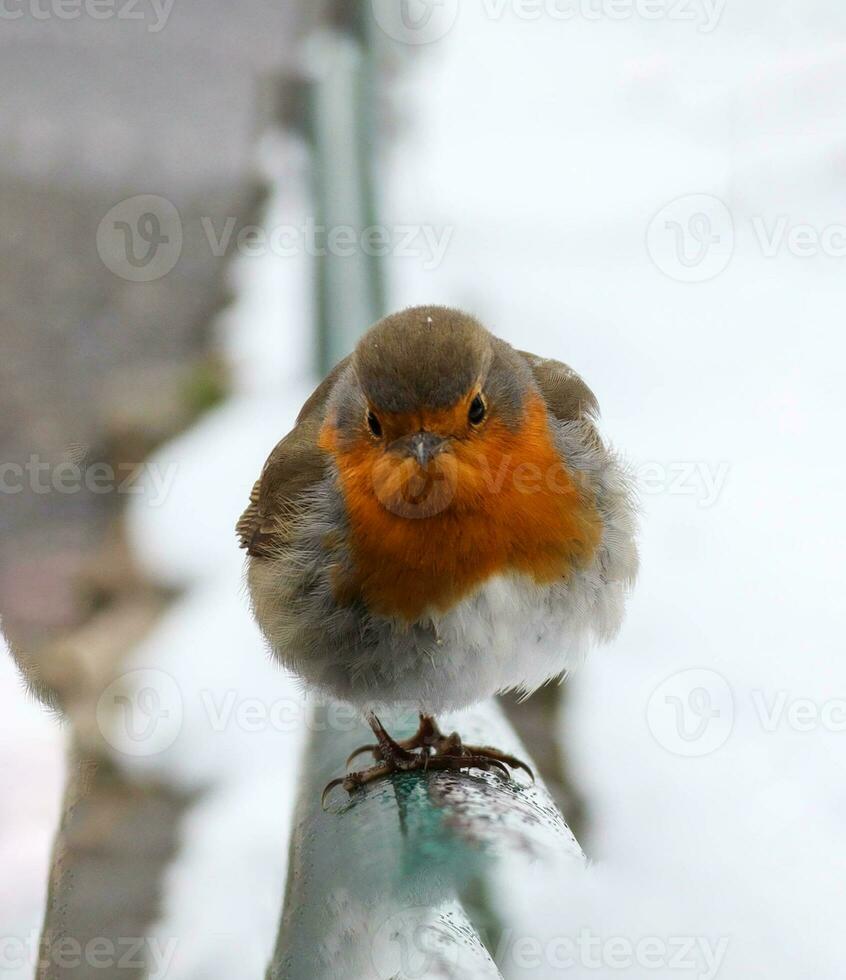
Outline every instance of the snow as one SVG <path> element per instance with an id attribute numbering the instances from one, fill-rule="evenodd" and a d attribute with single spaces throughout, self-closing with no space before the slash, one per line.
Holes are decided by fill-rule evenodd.
<path id="1" fill-rule="evenodd" d="M 543 966 L 507 947 L 499 964 L 505 976 L 648 976 L 822 978 L 839 976 L 845 832 L 842 825 L 846 672 L 842 656 L 841 527 L 846 468 L 837 452 L 845 420 L 842 387 L 844 292 L 842 256 L 766 255 L 754 222 L 843 225 L 843 129 L 834 112 L 846 26 L 830 4 L 756 4 L 728 5 L 715 32 L 703 36 L 686 24 L 491 20 L 482 5 L 466 5 L 450 35 L 420 53 L 402 91 L 411 124 L 387 165 L 386 220 L 454 225 L 452 242 L 440 267 L 430 272 L 405 257 L 391 261 L 392 307 L 436 301 L 468 306 L 502 336 L 530 350 L 567 361 L 583 374 L 601 399 L 606 434 L 627 454 L 641 480 L 643 569 L 623 634 L 610 650 L 598 651 L 574 679 L 562 736 L 589 809 L 589 873 L 569 883 L 547 914 L 511 881 L 513 935 L 539 941 Z M 686 194 L 714 194 L 733 215 L 736 248 L 727 269 L 708 283 L 675 282 L 653 266 L 645 245 L 648 223 L 668 202 Z M 563 957 L 563 944 L 585 930 L 596 946 Z M 670 948 L 673 939 L 690 939 L 690 956 Z"/>
<path id="2" fill-rule="evenodd" d="M 175 474 L 164 502 L 150 507 L 153 493 L 136 496 L 128 518 L 135 551 L 152 576 L 185 591 L 131 656 L 126 668 L 154 688 L 173 723 L 153 752 L 120 756 L 131 771 L 197 794 L 180 829 L 182 845 L 166 876 L 162 915 L 152 935 L 165 947 L 171 937 L 178 937 L 167 977 L 261 975 L 270 959 L 281 910 L 297 768 L 307 730 L 307 707 L 300 684 L 272 661 L 251 616 L 243 581 L 243 552 L 239 552 L 233 529 L 271 447 L 289 430 L 314 381 L 307 376 L 310 317 L 308 257 L 284 258 L 269 251 L 260 256 L 240 256 L 232 269 L 237 302 L 222 315 L 217 332 L 235 372 L 235 396 L 157 453 L 147 470 Z M 266 205 L 265 226 L 302 221 L 307 208 L 301 147 L 276 140 L 263 147 L 263 167 L 276 189 Z M 118 753 L 134 751 L 118 727 L 110 735 Z"/>
<path id="3" fill-rule="evenodd" d="M 64 785 L 65 733 L 52 715 L 26 692 L 4 640 L 0 636 L 0 768 L 6 789 L 0 815 L 0 905 L 3 911 L 3 932 L 0 938 L 0 968 L 10 980 L 28 980 L 32 975 L 45 905 L 52 844 L 58 822 Z"/>

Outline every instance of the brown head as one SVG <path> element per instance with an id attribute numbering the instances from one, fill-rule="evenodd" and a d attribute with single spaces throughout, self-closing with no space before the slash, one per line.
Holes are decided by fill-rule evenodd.
<path id="1" fill-rule="evenodd" d="M 383 319 L 362 338 L 346 371 L 335 385 L 319 444 L 335 458 L 351 526 L 360 577 L 349 589 L 365 592 L 372 607 L 411 618 L 425 603 L 447 605 L 479 580 L 511 566 L 549 581 L 592 552 L 598 538 L 595 512 L 585 502 L 556 450 L 547 407 L 526 359 L 468 315 L 442 307 L 416 307 Z"/>
<path id="2" fill-rule="evenodd" d="M 468 315 L 442 307 L 416 307 L 383 319 L 364 336 L 352 356 L 350 371 L 337 385 L 330 412 L 331 431 L 325 433 L 340 459 L 342 472 L 360 469 L 385 507 L 399 516 L 427 518 L 452 506 L 470 505 L 478 475 L 473 472 L 491 456 L 492 444 L 506 432 L 517 432 L 524 422 L 527 397 L 535 393 L 530 368 L 515 352 Z"/>

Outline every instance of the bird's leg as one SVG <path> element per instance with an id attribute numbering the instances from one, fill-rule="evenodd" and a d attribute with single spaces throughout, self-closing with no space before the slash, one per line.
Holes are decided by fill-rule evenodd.
<path id="1" fill-rule="evenodd" d="M 368 721 L 377 741 L 375 746 L 369 747 L 372 751 L 377 760 L 389 764 L 398 770 L 415 768 L 417 758 L 413 751 L 408 750 L 415 747 L 406 743 L 413 741 L 398 742 L 390 736 L 375 714 L 369 716 Z"/>
<path id="2" fill-rule="evenodd" d="M 432 716 L 421 713 L 419 717 L 419 726 L 415 735 L 401 743 L 405 747 L 411 749 L 419 749 L 429 751 L 437 751 L 437 746 L 443 741 L 444 736 L 435 720 Z"/>
<path id="3" fill-rule="evenodd" d="M 407 749 L 391 737 L 375 714 L 369 714 L 368 722 L 377 740 L 375 745 L 363 746 L 351 755 L 347 764 L 356 756 L 366 751 L 371 751 L 376 759 L 377 764 L 363 771 L 350 773 L 344 777 L 333 780 L 324 788 L 322 799 L 323 804 L 333 788 L 341 784 L 350 793 L 363 786 L 392 774 L 412 771 L 420 768 L 420 755 Z"/>
<path id="4" fill-rule="evenodd" d="M 453 759 L 461 759 L 469 756 L 487 758 L 514 768 L 521 768 L 534 779 L 534 775 L 530 767 L 515 757 L 488 746 L 464 745 L 458 733 L 444 734 L 432 716 L 421 713 L 417 732 L 409 738 L 396 742 L 390 740 L 393 745 L 402 750 L 420 750 L 427 758 L 442 757 Z M 385 761 L 381 740 L 378 744 L 362 746 L 349 757 L 347 764 L 360 754 L 371 751 L 377 761 Z"/>
<path id="5" fill-rule="evenodd" d="M 347 765 L 359 754 L 371 751 L 377 764 L 363 771 L 350 773 L 329 783 L 323 793 L 323 802 L 332 789 L 341 784 L 351 794 L 357 789 L 393 774 L 417 771 L 464 771 L 472 768 L 497 771 L 509 778 L 509 767 L 524 769 L 534 781 L 534 774 L 529 766 L 517 758 L 490 747 L 464 745 L 457 731 L 445 736 L 433 717 L 421 713 L 418 730 L 411 738 L 397 741 L 392 738 L 375 715 L 371 715 L 368 720 L 377 740 L 376 744 L 363 746 L 355 751 L 348 759 Z"/>
<path id="6" fill-rule="evenodd" d="M 419 726 L 417 732 L 409 738 L 395 742 L 388 736 L 393 745 L 405 750 L 425 749 L 429 754 L 429 750 L 436 751 L 438 745 L 445 739 L 434 718 L 421 712 L 419 716 Z M 377 738 L 377 743 L 360 746 L 348 757 L 346 765 L 349 765 L 358 755 L 371 752 L 376 760 L 383 760 L 382 743 L 379 733 L 370 720 L 370 724 Z"/>

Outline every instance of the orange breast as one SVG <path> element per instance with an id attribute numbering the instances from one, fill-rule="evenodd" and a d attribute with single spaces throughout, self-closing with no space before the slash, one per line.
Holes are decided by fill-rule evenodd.
<path id="1" fill-rule="evenodd" d="M 336 458 L 349 520 L 353 570 L 336 570 L 336 597 L 341 603 L 361 598 L 373 612 L 413 622 L 428 612 L 444 613 L 493 576 L 510 571 L 524 572 L 541 585 L 565 578 L 591 560 L 599 543 L 602 524 L 590 494 L 565 467 L 554 446 L 544 402 L 537 396 L 528 406 L 523 427 L 514 432 L 493 417 L 473 438 L 455 441 L 452 452 L 440 455 L 424 480 L 413 462 L 393 460 L 381 447 L 365 443 L 340 452 L 332 424 L 325 425 L 319 442 Z"/>

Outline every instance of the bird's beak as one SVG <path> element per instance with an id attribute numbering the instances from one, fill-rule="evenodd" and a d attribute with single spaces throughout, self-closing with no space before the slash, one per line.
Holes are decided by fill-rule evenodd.
<path id="1" fill-rule="evenodd" d="M 447 441 L 444 437 L 425 431 L 421 431 L 402 440 L 402 450 L 407 455 L 415 459 L 421 467 L 425 468 L 431 460 L 443 450 Z"/>

